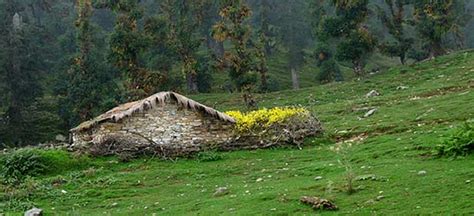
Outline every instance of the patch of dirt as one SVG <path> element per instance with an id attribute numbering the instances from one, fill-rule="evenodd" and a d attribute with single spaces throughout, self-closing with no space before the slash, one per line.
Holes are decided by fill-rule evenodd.
<path id="1" fill-rule="evenodd" d="M 340 145 L 344 143 L 355 143 L 360 142 L 364 140 L 368 137 L 368 134 L 365 132 L 349 137 L 350 138 L 344 137 L 336 137 L 336 145 Z"/>
<path id="2" fill-rule="evenodd" d="M 414 100 L 422 98 L 430 98 L 436 96 L 440 96 L 445 95 L 451 93 L 455 93 L 464 91 L 474 87 L 474 85 L 472 85 L 468 83 L 468 85 L 466 86 L 450 86 L 441 88 L 431 91 L 419 94 L 411 98 L 411 100 Z"/>

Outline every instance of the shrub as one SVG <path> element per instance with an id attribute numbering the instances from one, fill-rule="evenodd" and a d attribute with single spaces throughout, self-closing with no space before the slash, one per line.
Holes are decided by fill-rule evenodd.
<path id="1" fill-rule="evenodd" d="M 46 150 L 28 148 L 17 150 L 5 155 L 1 160 L 0 175 L 6 184 L 17 184 L 23 182 L 24 179 L 28 177 L 33 177 L 45 174 L 56 174 L 68 170 L 79 169 L 89 165 L 88 161 L 86 157 L 76 158 L 66 151 L 60 150 Z"/>
<path id="2" fill-rule="evenodd" d="M 468 121 L 460 127 L 452 130 L 444 141 L 442 145 L 438 147 L 438 156 L 464 156 L 469 154 L 474 151 L 474 121 Z"/>
<path id="3" fill-rule="evenodd" d="M 309 111 L 303 108 L 298 108 L 292 107 L 284 108 L 277 107 L 270 109 L 266 109 L 266 108 L 246 113 L 243 113 L 239 111 L 229 111 L 225 113 L 232 117 L 236 120 L 236 129 L 241 132 L 246 132 L 261 128 L 266 128 L 279 123 L 283 123 L 294 117 L 301 116 L 299 117 L 309 116 Z"/>
<path id="4" fill-rule="evenodd" d="M 236 138 L 231 145 L 225 146 L 222 150 L 243 149 L 247 149 L 266 148 L 277 145 L 291 144 L 292 145 L 296 144 L 300 149 L 306 137 L 321 134 L 323 131 L 320 122 L 307 109 L 296 107 L 287 107 L 285 108 L 278 107 L 270 109 L 264 109 L 243 113 L 239 111 L 230 111 L 226 113 L 237 121 L 234 127 Z"/>
<path id="5" fill-rule="evenodd" d="M 2 160 L 1 175 L 5 183 L 10 184 L 17 184 L 23 181 L 26 177 L 31 176 L 36 176 L 42 173 L 46 170 L 46 166 L 40 156 L 34 150 L 30 149 L 22 149 L 14 152 L 6 156 Z"/>

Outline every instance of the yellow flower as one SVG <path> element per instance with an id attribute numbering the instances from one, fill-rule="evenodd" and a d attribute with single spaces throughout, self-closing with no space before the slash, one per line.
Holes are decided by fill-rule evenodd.
<path id="1" fill-rule="evenodd" d="M 263 129 L 271 126 L 275 124 L 280 124 L 296 116 L 305 116 L 309 115 L 309 111 L 303 108 L 291 107 L 277 107 L 269 109 L 264 108 L 259 110 L 253 111 L 247 113 L 243 113 L 239 111 L 229 111 L 225 113 L 232 117 L 236 120 L 236 129 L 241 132 L 245 132 L 257 129 Z"/>

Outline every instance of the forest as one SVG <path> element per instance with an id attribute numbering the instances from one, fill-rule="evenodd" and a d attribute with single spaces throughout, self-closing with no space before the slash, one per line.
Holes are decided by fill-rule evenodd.
<path id="1" fill-rule="evenodd" d="M 359 79 L 397 65 L 413 64 L 460 50 L 474 48 L 474 23 L 472 19 L 474 2 L 469 0 L 287 0 L 160 0 L 0 0 L 0 148 L 34 145 L 52 140 L 59 134 L 67 135 L 69 129 L 121 103 L 145 97 L 160 91 L 173 91 L 188 95 L 226 92 L 240 95 L 242 104 L 250 110 L 260 104 L 254 95 Z"/>

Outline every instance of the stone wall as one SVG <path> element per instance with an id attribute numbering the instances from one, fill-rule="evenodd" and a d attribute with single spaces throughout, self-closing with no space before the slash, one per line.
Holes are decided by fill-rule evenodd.
<path id="1" fill-rule="evenodd" d="M 73 148 L 81 148 L 87 151 L 87 148 L 96 148 L 100 145 L 112 145 L 106 147 L 118 151 L 122 151 L 126 148 L 130 148 L 130 152 L 136 149 L 163 149 L 186 153 L 195 152 L 216 145 L 221 145 L 232 141 L 232 123 L 222 121 L 206 115 L 193 111 L 179 108 L 176 104 L 170 102 L 160 106 L 158 106 L 143 113 L 138 113 L 117 123 L 107 122 L 98 125 L 94 128 L 81 132 L 77 132 L 73 134 Z M 123 144 L 120 148 L 116 146 Z"/>

